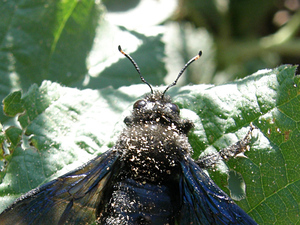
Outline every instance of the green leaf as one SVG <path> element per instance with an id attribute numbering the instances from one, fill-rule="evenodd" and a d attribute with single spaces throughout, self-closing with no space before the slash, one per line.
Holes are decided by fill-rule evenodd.
<path id="1" fill-rule="evenodd" d="M 22 132 L 22 130 L 16 127 L 12 126 L 10 127 L 9 128 L 5 130 L 6 136 L 8 140 L 9 144 L 10 142 L 11 144 L 12 149 L 16 147 L 16 146 L 20 144 Z"/>
<path id="2" fill-rule="evenodd" d="M 67 0 L 63 1 L 57 0 L 34 1 L 30 0 L 18 1 L 0 1 L 1 16 L 0 27 L 0 38 L 1 42 L 0 49 L 0 98 L 2 99 L 13 90 L 17 88 L 27 89 L 35 82 L 40 84 L 42 80 L 47 79 L 67 84 L 83 78 L 87 70 L 85 62 L 86 57 L 92 46 L 98 18 L 101 13 L 97 5 L 94 1 L 86 0 L 79 1 L 75 0 Z"/>
<path id="3" fill-rule="evenodd" d="M 184 97 L 177 94 L 177 98 L 186 99 L 183 107 L 199 113 L 199 130 L 194 130 L 200 134 L 199 141 L 194 136 L 191 142 L 197 156 L 197 146 L 207 146 L 210 152 L 212 148 L 218 150 L 225 147 L 243 137 L 245 133 L 241 128 L 247 126 L 251 121 L 259 130 L 250 152 L 246 153 L 249 159 L 233 159 L 228 162 L 229 168 L 239 172 L 245 180 L 246 186 L 247 198 L 238 203 L 260 224 L 292 224 L 296 223 L 300 200 L 297 189 L 299 185 L 299 163 L 300 157 L 298 153 L 300 149 L 299 144 L 300 133 L 297 125 L 300 111 L 299 102 L 300 98 L 299 91 L 299 76 L 294 76 L 297 67 L 282 66 L 276 69 L 257 73 L 242 80 L 227 84 L 208 88 L 204 90 L 198 89 Z M 222 188 L 227 187 L 227 178 L 217 173 L 211 173 L 214 180 Z M 235 132 L 237 137 L 230 133 Z"/>
<path id="4" fill-rule="evenodd" d="M 101 30 L 97 35 L 98 42 L 94 45 L 88 61 L 90 65 L 89 66 L 88 78 L 84 84 L 74 84 L 74 86 L 81 88 L 88 88 L 97 89 L 110 86 L 117 88 L 134 84 L 140 84 L 140 78 L 134 66 L 117 50 L 117 46 L 124 41 L 120 40 L 120 42 L 111 42 L 110 32 L 114 32 L 114 35 L 121 36 L 130 36 L 129 40 L 122 46 L 125 52 L 131 55 L 141 69 L 141 74 L 148 79 L 145 79 L 153 85 L 159 85 L 164 84 L 164 78 L 167 73 L 165 68 L 164 57 L 165 56 L 164 51 L 165 46 L 162 40 L 162 34 L 158 34 L 157 36 L 147 36 L 143 34 L 127 30 L 128 29 L 113 26 L 107 23 L 102 23 Z M 133 52 L 127 50 L 132 48 L 134 48 Z M 119 60 L 115 62 L 118 56 Z"/>
<path id="5" fill-rule="evenodd" d="M 0 100 L 11 92 L 19 89 L 26 90 L 34 83 L 40 85 L 43 80 L 55 81 L 68 86 L 83 88 L 92 88 L 96 89 L 111 86 L 117 88 L 124 85 L 130 85 L 136 83 L 140 83 L 140 79 L 133 66 L 116 50 L 118 45 L 124 43 L 123 48 L 129 51 L 143 69 L 142 73 L 148 77 L 149 82 L 156 85 L 163 84 L 166 71 L 163 60 L 164 54 L 164 46 L 161 32 L 156 35 L 146 35 L 114 25 L 104 20 L 104 6 L 94 1 L 87 0 L 45 1 L 39 2 L 28 0 L 20 2 L 12 0 L 0 2 L 1 14 L 3 18 L 0 22 L 0 38 L 1 42 L 0 49 Z M 0 117 L 3 121 L 7 119 L 1 112 Z M 147 56 L 146 52 L 150 52 Z"/>
<path id="6" fill-rule="evenodd" d="M 21 96 L 22 95 L 21 91 L 17 91 L 8 95 L 3 101 L 4 108 L 3 109 L 6 115 L 12 117 L 19 113 L 22 113 L 24 110 L 22 101 Z"/>
<path id="7" fill-rule="evenodd" d="M 26 0 L 21 2 L 11 1 L 4 1 L 0 6 L 4 14 L 0 24 L 1 30 L 4 31 L 1 38 L 2 42 L 1 59 L 1 77 L 6 76 L 12 73 L 16 74 L 21 80 L 22 87 L 26 87 L 33 82 L 40 82 L 46 78 L 50 78 L 54 80 L 58 80 L 66 84 L 71 82 L 78 77 L 82 77 L 86 71 L 85 61 L 86 55 L 90 48 L 93 41 L 96 22 L 99 13 L 94 2 L 89 0 L 77 1 L 72 0 L 62 1 L 50 1 L 34 2 L 30 0 Z M 70 76 L 63 76 L 68 73 Z"/>
<path id="8" fill-rule="evenodd" d="M 246 152 L 247 158 L 238 158 L 219 164 L 215 171 L 208 171 L 218 186 L 229 194 L 235 194 L 241 190 L 228 189 L 228 175 L 236 176 L 241 184 L 245 183 L 246 198 L 237 203 L 260 224 L 295 224 L 298 219 L 300 198 L 299 197 L 299 144 L 300 133 L 297 125 L 300 115 L 299 76 L 295 76 L 296 67 L 285 65 L 272 70 L 263 70 L 241 80 L 219 86 L 205 85 L 186 86 L 181 88 L 173 88 L 167 92 L 181 108 L 182 116 L 191 119 L 195 124 L 195 129 L 189 134 L 189 139 L 194 151 L 194 157 L 216 151 L 229 145 L 244 137 L 248 130 L 251 122 L 257 127 L 254 131 L 250 152 Z M 122 122 L 125 116 L 129 114 L 133 103 L 149 90 L 144 84 L 124 87 L 118 89 L 108 88 L 96 90 L 80 90 L 73 88 L 63 87 L 45 80 L 40 87 L 34 86 L 20 98 L 16 98 L 16 103 L 22 103 L 23 114 L 17 116 L 22 132 L 21 139 L 18 144 L 10 147 L 11 155 L 5 156 L 6 164 L 5 168 L 0 174 L 2 181 L 0 185 L 0 201 L 3 202 L 2 210 L 21 194 L 33 188 L 73 169 L 111 147 L 124 127 Z M 6 141 L 11 142 L 8 137 Z"/>

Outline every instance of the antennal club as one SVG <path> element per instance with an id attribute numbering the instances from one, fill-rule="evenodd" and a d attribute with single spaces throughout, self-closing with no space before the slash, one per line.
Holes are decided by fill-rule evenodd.
<path id="1" fill-rule="evenodd" d="M 199 51 L 198 55 L 197 55 L 188 61 L 181 70 L 178 75 L 174 82 L 169 85 L 164 91 L 162 95 L 162 99 L 163 98 L 165 94 L 169 89 L 177 84 L 177 82 L 182 75 L 189 65 L 200 58 L 202 54 L 202 51 Z"/>
<path id="2" fill-rule="evenodd" d="M 142 82 L 148 85 L 151 90 L 151 94 L 153 94 L 153 90 L 151 85 L 146 81 L 142 75 L 141 76 L 140 70 L 137 64 L 132 58 L 132 57 L 123 51 L 120 45 L 119 44 L 118 49 L 124 56 L 125 56 L 129 59 L 134 66 L 140 77 Z"/>

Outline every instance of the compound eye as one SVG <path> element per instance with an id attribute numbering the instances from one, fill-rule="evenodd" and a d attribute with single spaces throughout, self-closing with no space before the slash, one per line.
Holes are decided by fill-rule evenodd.
<path id="1" fill-rule="evenodd" d="M 143 108 L 146 104 L 146 101 L 144 100 L 139 100 L 135 102 L 133 106 L 134 109 L 139 109 Z"/>
<path id="2" fill-rule="evenodd" d="M 180 110 L 178 106 L 176 104 L 172 103 L 168 103 L 166 106 L 173 112 L 179 114 Z"/>

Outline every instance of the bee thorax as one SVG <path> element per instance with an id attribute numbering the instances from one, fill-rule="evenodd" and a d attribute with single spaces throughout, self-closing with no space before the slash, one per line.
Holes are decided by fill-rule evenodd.
<path id="1" fill-rule="evenodd" d="M 126 129 L 121 136 L 118 142 L 118 145 L 122 155 L 121 159 L 125 164 L 128 169 L 126 172 L 126 176 L 130 176 L 134 179 L 141 179 L 154 182 L 163 180 L 170 176 L 172 172 L 177 171 L 178 163 L 191 149 L 191 148 L 186 135 L 181 133 L 175 126 L 169 125 L 168 126 L 157 123 L 155 124 L 145 124 L 137 126 L 132 126 Z"/>

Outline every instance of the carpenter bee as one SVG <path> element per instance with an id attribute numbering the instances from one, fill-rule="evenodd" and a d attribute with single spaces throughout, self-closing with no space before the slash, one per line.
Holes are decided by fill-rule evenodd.
<path id="1" fill-rule="evenodd" d="M 151 93 L 134 103 L 132 114 L 124 119 L 126 126 L 114 146 L 106 152 L 73 171 L 68 173 L 33 190 L 22 196 L 0 214 L 0 225 L 34 225 L 77 224 L 140 225 L 153 224 L 157 225 L 222 224 L 257 224 L 254 220 L 237 205 L 226 193 L 221 190 L 203 170 L 212 167 L 219 159 L 227 159 L 242 154 L 247 150 L 251 137 L 252 125 L 246 136 L 238 142 L 216 153 L 201 157 L 197 160 L 191 159 L 192 149 L 187 136 L 193 125 L 192 121 L 180 118 L 180 109 L 166 94 L 167 90 L 175 85 L 187 67 L 201 56 L 201 51 L 185 65 L 178 75 L 175 81 L 162 92 L 153 90 L 152 86 L 142 76 L 139 68 L 133 59 L 119 47 L 119 51 L 131 61 L 139 74 L 142 81 L 149 86 Z"/>

